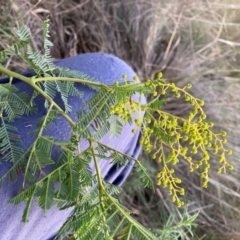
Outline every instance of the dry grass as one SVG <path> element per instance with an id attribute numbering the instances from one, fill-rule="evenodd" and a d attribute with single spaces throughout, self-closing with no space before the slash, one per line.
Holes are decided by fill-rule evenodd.
<path id="1" fill-rule="evenodd" d="M 185 163 L 178 166 L 177 173 L 183 180 L 186 189 L 190 212 L 200 211 L 198 232 L 201 239 L 217 234 L 216 239 L 240 239 L 240 173 L 239 151 L 240 141 L 240 103 L 239 85 L 240 75 L 240 58 L 239 54 L 240 48 L 239 38 L 240 34 L 240 4 L 238 0 L 145 0 L 71 0 L 53 1 L 15 0 L 15 10 L 7 8 L 9 14 L 0 16 L 0 47 L 4 47 L 10 42 L 9 33 L 16 22 L 23 21 L 29 26 L 34 37 L 32 44 L 35 48 L 41 49 L 41 21 L 46 16 L 50 16 L 51 22 L 51 35 L 54 46 L 52 53 L 55 58 L 63 58 L 81 53 L 98 51 L 112 53 L 123 59 L 130 64 L 142 79 L 151 78 L 159 71 L 163 71 L 164 77 L 170 81 L 174 81 L 180 86 L 190 82 L 194 84 L 193 94 L 205 100 L 206 104 L 205 109 L 211 120 L 216 121 L 216 129 L 226 129 L 229 133 L 229 147 L 236 151 L 232 159 L 235 169 L 233 173 L 225 175 L 217 175 L 214 170 L 218 162 L 213 159 L 213 168 L 211 172 L 210 187 L 206 190 L 200 188 L 197 174 L 188 174 Z M 168 212 L 166 198 L 161 189 L 150 200 L 154 207 L 149 207 L 149 200 L 139 202 L 129 201 L 132 208 L 142 212 L 149 212 L 155 208 Z M 184 116 L 188 109 L 184 102 L 172 99 L 165 110 Z M 6 64 L 14 69 L 23 70 L 25 66 L 15 61 L 10 61 Z M 161 228 L 153 220 L 150 225 L 155 228 Z M 143 195 L 135 191 L 135 198 L 140 199 Z M 145 224 L 147 220 L 143 217 L 139 219 Z M 148 156 L 143 156 L 148 161 L 152 161 Z M 161 167 L 153 164 L 148 167 Z"/>

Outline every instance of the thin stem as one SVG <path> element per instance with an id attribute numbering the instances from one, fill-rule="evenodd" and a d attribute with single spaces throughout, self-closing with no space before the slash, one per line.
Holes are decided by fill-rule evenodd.
<path id="1" fill-rule="evenodd" d="M 52 105 L 50 105 L 46 115 L 43 121 L 42 127 L 40 129 L 37 135 L 37 137 L 34 143 L 33 143 L 31 151 L 27 161 L 27 166 L 26 164 L 25 172 L 28 172 L 29 167 L 31 160 L 32 157 L 35 151 L 36 146 L 40 137 L 41 137 L 45 126 L 46 126 L 47 120 L 52 109 L 53 105 L 53 103 L 50 104 Z M 38 160 L 37 162 L 36 160 L 39 170 L 44 173 Z M 26 173 L 24 176 L 23 184 L 23 188 L 25 187 L 26 177 Z"/>
<path id="2" fill-rule="evenodd" d="M 93 145 L 93 141 L 91 140 L 89 140 L 90 147 L 92 151 L 93 154 L 93 158 L 96 171 L 98 181 L 99 191 L 99 200 L 101 204 L 103 201 L 102 196 L 102 192 L 104 189 L 104 185 L 103 187 L 101 172 L 96 156 L 95 151 Z"/>
<path id="3" fill-rule="evenodd" d="M 104 84 L 100 83 L 87 80 L 83 79 L 72 78 L 66 77 L 46 77 L 42 78 L 38 78 L 34 79 L 33 80 L 34 83 L 46 81 L 66 81 L 80 83 L 89 85 L 98 87 L 103 88 L 109 89 L 110 90 L 111 88 Z"/>
<path id="4" fill-rule="evenodd" d="M 135 161 L 136 162 L 141 162 L 139 160 L 133 157 L 119 151 L 115 149 L 110 147 L 110 146 L 104 144 L 97 140 L 93 139 L 90 140 L 93 141 L 100 145 L 101 145 L 109 149 L 110 150 L 117 152 L 123 156 L 124 156 L 130 159 Z"/>
<path id="5" fill-rule="evenodd" d="M 31 78 L 26 77 L 22 75 L 9 70 L 5 68 L 0 64 L 0 72 L 5 74 L 11 78 L 11 77 L 16 78 L 25 82 L 29 84 L 29 83 L 31 80 Z"/>
<path id="6" fill-rule="evenodd" d="M 123 217 L 129 221 L 129 223 L 137 228 L 146 239 L 157 239 L 157 238 L 153 236 L 149 231 L 148 233 L 148 230 L 143 227 L 131 217 L 131 215 L 125 212 L 123 208 L 116 202 L 118 201 L 115 201 L 113 197 L 107 193 L 105 189 L 104 190 L 104 191 L 107 196 L 112 203 Z"/>
<path id="7" fill-rule="evenodd" d="M 108 86 L 101 83 L 89 81 L 89 80 L 73 78 L 65 77 L 50 77 L 36 78 L 32 78 L 26 77 L 20 74 L 14 72 L 5 68 L 0 64 L 0 72 L 1 72 L 9 76 L 10 77 L 16 78 L 25 82 L 31 85 L 31 87 L 34 83 L 34 86 L 37 82 L 50 81 L 65 81 L 76 82 L 84 84 L 86 84 L 99 87 L 101 88 L 105 88 L 110 89 Z"/>
<path id="8" fill-rule="evenodd" d="M 79 141 L 77 149 L 78 151 L 78 155 L 82 154 L 81 153 L 81 150 L 80 143 Z"/>

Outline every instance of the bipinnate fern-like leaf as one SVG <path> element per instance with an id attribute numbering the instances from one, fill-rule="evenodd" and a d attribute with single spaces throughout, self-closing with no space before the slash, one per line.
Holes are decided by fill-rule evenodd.
<path id="1" fill-rule="evenodd" d="M 131 215 L 130 211 L 124 207 L 120 205 L 116 199 L 109 195 L 105 195 L 104 201 L 102 203 L 94 204 L 86 209 L 82 208 L 76 208 L 74 214 L 68 220 L 59 233 L 59 238 L 65 233 L 69 231 L 75 232 L 75 236 L 79 239 L 117 239 L 115 238 L 124 239 L 150 239 L 154 240 L 158 238 L 148 230 L 139 224 Z"/>
<path id="2" fill-rule="evenodd" d="M 5 84 L 1 84 L 0 87 L 0 111 L 4 117 L 6 117 L 6 121 L 12 122 L 15 118 L 19 118 L 23 115 L 28 115 L 34 111 L 35 110 L 34 105 L 30 105 L 30 98 L 26 93 L 20 92 L 19 92 L 17 88 L 9 83 Z"/>
<path id="3" fill-rule="evenodd" d="M 36 152 L 35 157 L 38 158 L 37 161 L 37 163 L 38 161 L 43 168 L 45 165 L 49 165 L 54 164 L 54 162 L 51 158 L 52 151 L 53 145 L 52 139 L 50 137 L 44 136 L 46 137 L 39 137 L 39 138 L 36 144 Z"/>
<path id="4" fill-rule="evenodd" d="M 55 75 L 61 77 L 66 77 L 79 79 L 86 80 L 89 82 L 97 83 L 98 81 L 94 78 L 82 72 L 77 71 L 62 67 L 56 67 L 55 71 Z M 81 97 L 83 93 L 81 92 L 76 88 L 71 88 L 73 89 L 69 89 L 69 92 L 71 96 L 77 96 L 80 92 L 80 97 Z M 94 86 L 85 82 L 80 84 L 86 85 L 90 88 L 96 91 L 98 91 L 100 88 L 96 86 Z M 67 82 L 67 84 L 71 84 L 70 83 L 71 82 Z M 75 84 L 71 83 L 73 85 Z"/>
<path id="5" fill-rule="evenodd" d="M 65 151 L 64 158 L 60 161 L 58 163 L 53 171 L 37 181 L 21 193 L 10 200 L 11 203 L 17 204 L 22 201 L 26 201 L 26 206 L 23 215 L 23 219 L 24 223 L 28 220 L 28 216 L 33 199 L 37 198 L 40 208 L 41 206 L 45 212 L 54 204 L 60 203 L 63 209 L 75 206 L 76 215 L 70 216 L 69 221 L 64 224 L 59 233 L 60 235 L 70 231 L 76 231 L 87 238 L 81 238 L 84 239 L 91 239 L 89 238 L 98 239 L 104 236 L 108 236 L 107 232 L 116 236 L 124 234 L 119 226 L 123 227 L 127 225 L 129 221 L 134 224 L 138 231 L 134 228 L 128 229 L 129 236 L 136 236 L 142 239 L 147 236 L 152 236 L 147 239 L 155 239 L 153 235 L 148 235 L 151 233 L 144 228 L 138 230 L 137 222 L 130 217 L 130 212 L 118 203 L 117 199 L 112 198 L 111 195 L 118 194 L 120 190 L 120 188 L 107 183 L 104 183 L 105 190 L 102 202 L 99 202 L 99 190 L 95 180 L 94 179 L 89 168 L 89 158 L 91 151 L 87 150 L 76 156 L 69 154 Z M 97 149 L 103 153 L 107 153 L 114 154 L 114 150 L 104 145 L 101 146 L 99 142 Z M 44 137 L 37 145 L 39 149 L 43 148 L 46 144 L 48 138 Z M 139 175 L 141 176 L 145 174 L 145 169 L 138 162 Z M 52 150 L 52 146 L 45 150 L 49 155 Z M 111 224 L 109 223 L 114 217 L 116 225 L 111 222 Z M 116 151 L 115 155 L 119 157 L 121 153 Z M 102 206 L 109 206 L 109 203 L 112 207 L 108 209 Z M 92 187 L 89 188 L 91 182 L 95 183 Z M 119 227 L 119 231 L 116 231 L 115 227 Z M 149 182 L 146 186 L 152 186 Z M 100 230 L 95 227 L 100 226 Z M 147 177 L 142 177 L 143 179 L 147 179 Z M 125 155 L 122 157 L 127 159 Z M 148 181 L 144 180 L 145 184 Z M 57 200 L 59 197 L 59 203 Z"/>
<path id="6" fill-rule="evenodd" d="M 83 73 L 72 70 L 65 68 L 61 68 L 57 66 L 53 63 L 53 59 L 50 54 L 50 49 L 53 45 L 49 39 L 50 36 L 49 31 L 50 23 L 48 18 L 43 21 L 43 39 L 44 51 L 43 55 L 40 51 L 32 51 L 29 47 L 28 52 L 28 57 L 32 62 L 32 67 L 37 75 L 37 76 L 52 77 L 56 76 L 60 77 L 79 78 L 84 80 L 93 81 L 97 81 Z M 54 99 L 57 93 L 60 93 L 65 109 L 66 114 L 71 111 L 71 107 L 68 103 L 68 96 L 77 96 L 82 97 L 83 93 L 75 87 L 73 82 L 46 81 L 44 82 L 38 86 L 42 86 L 47 95 Z M 48 107 L 48 101 L 45 101 L 45 107 Z M 97 90 L 97 88 L 91 87 Z"/>
<path id="7" fill-rule="evenodd" d="M 25 25 L 24 25 L 19 26 L 15 31 L 17 37 L 18 37 L 17 41 L 18 40 L 17 42 L 27 42 L 24 45 L 28 43 L 31 37 L 31 34 L 29 30 Z"/>
<path id="8" fill-rule="evenodd" d="M 22 221 L 24 222 L 28 222 L 28 218 L 32 203 L 33 203 L 34 198 L 34 194 L 36 187 L 35 185 L 33 189 L 32 188 L 33 194 L 32 192 L 31 197 L 28 198 L 26 204 L 26 206 L 23 213 L 22 217 Z"/>
<path id="9" fill-rule="evenodd" d="M 36 193 L 37 196 L 39 196 L 38 198 L 38 202 L 39 206 L 43 209 L 45 214 L 46 214 L 46 212 L 53 204 L 53 199 L 55 195 L 54 188 L 54 183 L 51 179 L 51 177 L 47 177 L 43 182 L 41 187 L 38 186 Z"/>
<path id="10" fill-rule="evenodd" d="M 77 198 L 79 190 L 79 172 L 78 174 L 77 170 L 73 164 L 69 164 L 68 167 L 68 177 L 66 181 L 67 188 L 69 189 L 68 195 L 68 199 L 71 200 L 75 200 Z"/>
<path id="11" fill-rule="evenodd" d="M 111 115 L 110 122 L 110 136 L 113 138 L 119 136 L 121 134 L 124 124 L 124 123 L 121 119 L 114 115 L 112 117 Z"/>
<path id="12" fill-rule="evenodd" d="M 13 198 L 8 201 L 14 204 L 18 204 L 23 201 L 27 202 L 24 212 L 22 221 L 27 223 L 28 219 L 28 215 L 31 203 L 32 203 L 32 199 L 37 198 L 39 206 L 46 212 L 53 204 L 56 204 L 53 199 L 56 197 L 60 197 L 60 199 L 65 199 L 65 203 L 69 200 L 75 200 L 76 202 L 76 197 L 79 193 L 79 189 L 81 185 L 78 181 L 78 174 L 74 170 L 74 165 L 69 164 L 65 164 L 60 167 L 34 183 L 31 184 L 31 186 L 27 188 Z M 57 187 L 56 187 L 55 183 L 59 183 Z"/>
<path id="13" fill-rule="evenodd" d="M 138 160 L 134 166 L 134 170 L 137 172 L 140 179 L 144 186 L 144 187 L 148 187 L 148 188 L 153 190 L 154 189 L 154 185 L 152 180 L 149 176 L 147 172 L 145 167 L 143 166 L 139 160 Z"/>
<path id="14" fill-rule="evenodd" d="M 152 180 L 149 176 L 146 169 L 141 163 L 142 162 L 130 156 L 109 147 L 110 146 L 105 145 L 100 142 L 98 142 L 98 147 L 97 145 L 96 150 L 100 155 L 101 156 L 108 156 L 104 158 L 107 160 L 108 159 L 118 167 L 122 165 L 126 165 L 130 162 L 128 161 L 133 161 L 135 162 L 134 166 L 134 170 L 137 172 L 140 179 L 144 185 L 144 187 L 147 187 L 151 189 L 154 189 L 153 181 Z"/>
<path id="15" fill-rule="evenodd" d="M 90 100 L 85 103 L 83 107 L 78 113 L 78 118 L 79 120 L 77 124 L 79 129 L 81 129 L 81 133 L 84 137 L 88 137 L 92 134 L 89 131 L 90 126 L 95 132 L 97 139 L 100 139 L 105 136 L 105 135 L 108 131 L 111 125 L 106 122 L 109 120 L 107 120 L 110 115 L 109 110 L 109 104 L 112 100 L 112 96 L 105 90 L 101 90 L 94 96 L 94 100 Z"/>
<path id="16" fill-rule="evenodd" d="M 159 99 L 157 98 L 153 100 L 146 105 L 148 105 L 148 109 L 153 110 L 158 110 L 162 108 L 166 103 L 167 102 L 167 98 Z"/>
<path id="17" fill-rule="evenodd" d="M 31 196 L 34 195 L 35 189 L 36 189 L 36 185 L 33 185 L 29 187 L 28 188 L 21 192 L 17 195 L 9 200 L 9 203 L 15 204 L 16 205 L 28 199 L 30 195 Z"/>
<path id="18" fill-rule="evenodd" d="M 15 31 L 16 37 L 16 41 L 11 45 L 5 49 L 1 51 L 0 52 L 0 63 L 1 63 L 5 62 L 8 58 L 9 56 L 18 55 L 20 54 L 20 50 L 28 45 L 31 35 L 29 30 L 26 26 L 22 25 Z"/>
<path id="19" fill-rule="evenodd" d="M 94 78 L 90 77 L 83 73 L 72 70 L 65 68 L 61 68 L 57 66 L 53 63 L 53 59 L 50 54 L 50 48 L 52 47 L 52 43 L 49 39 L 50 36 L 49 31 L 50 24 L 49 23 L 49 19 L 45 19 L 43 22 L 43 43 L 44 51 L 43 53 L 38 50 L 33 50 L 29 44 L 29 40 L 31 36 L 29 30 L 25 26 L 21 26 L 16 30 L 17 43 L 4 50 L 0 52 L 0 62 L 2 62 L 10 55 L 16 55 L 24 60 L 32 69 L 34 78 L 39 77 L 52 77 L 57 76 L 61 77 L 78 78 L 85 80 L 97 82 Z M 82 97 L 83 93 L 75 87 L 73 82 L 44 81 L 45 82 L 37 84 L 45 93 L 53 99 L 58 92 L 60 94 L 65 108 L 65 112 L 67 113 L 71 111 L 71 107 L 68 103 L 68 96 L 77 96 Z M 27 47 L 27 54 L 22 53 L 19 48 Z M 45 104 L 45 108 L 50 107 L 48 102 L 46 99 Z M 98 90 L 97 87 L 92 86 L 93 89 Z"/>
<path id="20" fill-rule="evenodd" d="M 155 135 L 159 139 L 166 143 L 170 143 L 169 144 L 173 142 L 173 137 L 169 136 L 170 135 L 166 133 L 166 132 L 159 128 L 155 127 L 153 128 L 154 132 L 153 130 L 153 135 Z"/>
<path id="21" fill-rule="evenodd" d="M 71 112 L 72 108 L 71 107 L 68 103 L 68 95 L 69 97 L 68 90 L 68 85 L 70 85 L 65 83 L 67 82 L 59 82 L 61 81 L 57 82 L 57 81 L 55 82 L 56 84 L 57 91 L 61 93 L 61 98 L 64 104 L 65 108 L 65 112 L 67 113 Z"/>
<path id="22" fill-rule="evenodd" d="M 23 152 L 22 148 L 21 147 L 21 141 L 19 137 L 17 128 L 11 125 L 7 124 L 4 118 L 2 117 L 0 117 L 0 123 L 1 121 L 0 130 L 0 151 L 3 156 L 2 159 L 2 161 L 6 161 L 14 163 L 15 162 L 20 158 Z"/>

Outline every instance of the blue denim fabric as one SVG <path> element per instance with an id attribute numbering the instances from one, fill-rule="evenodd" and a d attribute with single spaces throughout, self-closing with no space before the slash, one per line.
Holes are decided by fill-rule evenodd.
<path id="1" fill-rule="evenodd" d="M 43 240 L 52 239 L 56 234 L 59 229 L 72 212 L 72 208 L 62 211 L 58 210 L 56 207 L 52 207 L 47 213 L 45 217 L 42 209 L 40 209 L 35 201 L 30 211 L 29 222 L 24 225 L 21 220 L 25 204 L 22 203 L 16 206 L 7 203 L 8 199 L 14 196 L 21 191 L 22 185 L 22 176 L 16 182 L 7 186 L 5 181 L 3 187 L 0 191 L 0 240 Z M 106 84 L 113 84 L 116 80 L 121 81 L 123 74 L 127 74 L 129 81 L 135 75 L 134 71 L 123 61 L 118 58 L 111 55 L 99 53 L 92 53 L 88 54 L 83 54 L 73 57 L 64 59 L 56 62 L 57 65 L 80 71 Z M 131 131 L 132 127 L 126 125 L 120 137 L 114 138 L 110 138 L 108 133 L 101 141 L 106 144 L 136 158 L 138 158 L 141 148 L 138 142 L 140 133 L 132 134 Z M 36 102 L 38 108 L 37 112 L 30 116 L 25 116 L 15 121 L 14 124 L 18 129 L 22 142 L 23 148 L 26 149 L 30 146 L 34 139 L 29 134 L 35 127 L 36 122 L 46 113 L 44 106 L 44 99 L 41 97 L 37 97 Z M 100 164 L 102 174 L 107 181 L 119 186 L 121 186 L 131 171 L 134 163 L 130 161 L 127 166 L 122 166 L 118 169 L 108 161 L 101 159 Z M 58 140 L 67 140 L 70 136 L 70 126 L 63 118 L 59 118 L 56 124 L 52 124 L 50 128 L 45 130 L 44 134 L 53 136 Z M 80 109 L 83 102 L 75 97 L 70 97 L 69 102 L 72 107 L 71 118 L 77 120 L 76 112 Z M 94 95 L 94 91 L 78 83 L 77 87 L 84 93 L 84 102 Z M 20 90 L 31 94 L 32 90 L 27 84 L 15 79 L 14 84 Z M 5 162 L 0 165 L 0 177 L 10 168 L 11 164 Z M 81 149 L 85 148 L 87 143 L 81 142 Z M 134 95 L 133 99 L 138 100 L 140 99 L 139 95 Z M 58 152 L 54 152 L 53 159 L 56 159 Z M 93 162 L 90 165 L 94 174 Z M 145 98 L 141 97 L 141 101 L 145 103 Z M 56 99 L 57 103 L 61 104 L 60 100 Z M 0 84 L 4 82 L 4 80 L 0 80 Z"/>

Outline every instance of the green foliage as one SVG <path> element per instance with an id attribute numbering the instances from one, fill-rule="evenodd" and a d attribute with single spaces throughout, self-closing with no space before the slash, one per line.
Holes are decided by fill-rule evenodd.
<path id="1" fill-rule="evenodd" d="M 0 52 L 0 63 L 1 63 L 5 62 L 8 58 L 10 56 L 14 55 L 18 55 L 20 54 L 20 50 L 28 45 L 29 45 L 30 35 L 30 33 L 28 29 L 23 25 L 17 29 L 16 32 L 16 42 L 11 45 L 7 48 L 1 51 Z"/>
<path id="2" fill-rule="evenodd" d="M 110 124 L 111 122 L 110 129 L 111 137 L 115 137 L 121 134 L 122 128 L 123 128 L 123 124 L 124 124 L 122 120 L 121 122 L 121 119 L 116 116 L 111 116 Z"/>
<path id="3" fill-rule="evenodd" d="M 186 210 L 182 213 L 181 214 L 178 210 L 176 214 L 177 215 L 171 215 L 162 230 L 158 231 L 160 232 L 160 240 L 165 240 L 180 239 L 184 239 L 187 233 L 188 234 L 192 237 L 193 237 L 193 235 L 192 228 L 197 225 L 193 224 L 193 223 L 196 219 L 198 217 L 198 213 L 194 214 L 195 215 L 190 216 L 187 211 L 187 208 L 184 209 Z M 183 227 L 185 230 L 184 232 L 182 229 Z M 175 223 L 176 221 L 177 218 L 177 224 Z"/>
<path id="4" fill-rule="evenodd" d="M 2 154 L 4 155 L 2 159 L 4 161 L 16 162 L 18 158 L 22 155 L 22 149 L 19 147 L 21 143 L 20 139 L 15 137 L 15 134 L 17 134 L 17 129 L 13 126 L 10 125 L 5 122 L 3 117 L 1 117 L 1 121 L 0 134 L 1 138 L 0 147 Z"/>
<path id="5" fill-rule="evenodd" d="M 210 160 L 208 152 L 212 149 L 216 154 L 220 152 L 219 161 L 222 165 L 219 171 L 234 168 L 226 161 L 225 154 L 231 154 L 231 150 L 226 150 L 224 146 L 225 140 L 223 133 L 213 133 L 211 129 L 212 124 L 205 121 L 206 117 L 202 108 L 203 102 L 190 95 L 185 89 L 191 86 L 180 89 L 174 85 L 163 82 L 159 75 L 156 79 L 140 83 L 135 76 L 133 84 L 127 81 L 125 74 L 121 83 L 117 82 L 111 86 L 100 83 L 82 73 L 55 66 L 50 55 L 50 48 L 52 44 L 49 39 L 49 19 L 43 22 L 43 36 L 44 52 L 32 50 L 29 44 L 30 32 L 24 27 L 20 27 L 16 32 L 18 40 L 10 47 L 0 52 L 0 62 L 4 62 L 10 55 L 16 55 L 28 64 L 34 71 L 33 76 L 28 78 L 8 70 L 0 64 L 0 71 L 10 77 L 9 83 L 0 85 L 0 116 L 1 120 L 0 135 L 0 151 L 4 155 L 1 160 L 12 162 L 12 167 L 1 177 L 0 182 L 8 178 L 11 182 L 16 180 L 20 169 L 24 175 L 23 184 L 24 190 L 8 201 L 13 204 L 18 204 L 25 201 L 26 205 L 22 218 L 22 222 L 27 222 L 33 200 L 37 199 L 38 204 L 45 212 L 54 205 L 64 209 L 74 206 L 74 212 L 60 229 L 58 234 L 60 238 L 70 231 L 78 239 L 160 239 L 164 233 L 154 234 L 140 224 L 133 218 L 132 213 L 118 202 L 114 195 L 119 193 L 120 189 L 104 181 L 99 168 L 98 159 L 104 159 L 119 166 L 128 164 L 129 161 L 135 161 L 135 170 L 144 187 L 154 189 L 154 185 L 146 170 L 141 162 L 102 143 L 101 139 L 108 133 L 115 137 L 120 135 L 124 126 L 129 123 L 132 127 L 132 135 L 139 130 L 143 133 L 140 142 L 147 152 L 153 152 L 152 158 L 162 162 L 163 166 L 157 175 L 158 179 L 158 184 L 168 188 L 173 201 L 180 207 L 183 203 L 178 196 L 184 195 L 184 189 L 179 186 L 182 180 L 174 176 L 174 170 L 171 166 L 178 163 L 180 157 L 188 162 L 191 171 L 205 165 L 200 177 L 204 179 L 203 188 L 207 185 Z M 38 122 L 36 131 L 31 132 L 35 139 L 28 149 L 22 149 L 18 134 L 17 129 L 11 125 L 15 119 L 31 113 L 34 109 L 34 101 L 37 95 L 44 97 L 45 101 L 46 114 Z M 168 103 L 165 94 L 169 89 L 178 98 L 183 94 L 185 98 L 194 108 L 187 119 L 178 118 L 160 110 L 163 105 Z M 78 112 L 78 119 L 75 123 L 68 114 L 71 110 L 68 100 L 68 96 L 77 96 L 81 98 L 83 94 L 74 87 L 74 82 L 84 84 L 96 91 L 95 96 L 86 102 Z M 54 124 L 58 116 L 62 116 L 71 126 L 71 138 L 65 142 L 57 141 L 51 136 L 43 135 L 44 130 Z M 30 85 L 34 90 L 31 96 L 19 92 L 12 84 L 12 78 L 16 78 Z M 181 146 L 182 140 L 189 141 L 192 155 L 197 151 L 202 151 L 204 157 L 195 163 L 186 149 Z M 146 96 L 151 93 L 155 99 L 146 105 L 132 99 L 134 92 Z M 58 148 L 62 152 L 55 163 L 51 157 L 54 148 Z M 89 144 L 88 148 L 81 152 L 79 143 L 84 138 Z M 192 216 L 180 223 L 187 226 L 191 226 L 196 216 Z M 64 107 L 60 107 L 53 99 L 59 93 Z M 89 165 L 92 160 L 97 174 L 92 175 Z M 51 173 L 47 170 L 49 166 L 53 167 Z M 171 151 L 165 151 L 165 147 Z"/>
<path id="6" fill-rule="evenodd" d="M 0 86 L 0 90 L 1 94 L 0 99 L 1 115 L 5 116 L 6 115 L 8 121 L 12 121 L 16 118 L 18 118 L 25 114 L 28 115 L 32 112 L 34 111 L 34 106 L 30 106 L 29 103 L 30 98 L 27 94 L 23 93 L 19 93 L 17 88 L 14 86 L 10 84 L 1 84 Z"/>

